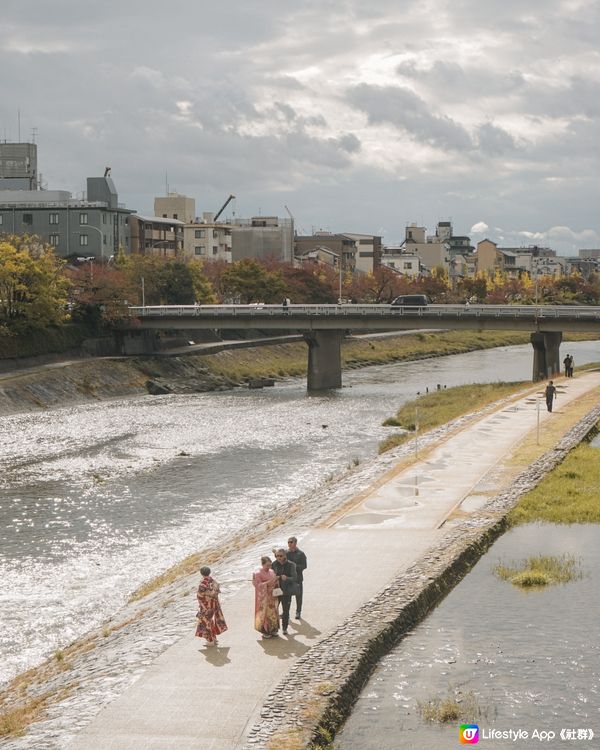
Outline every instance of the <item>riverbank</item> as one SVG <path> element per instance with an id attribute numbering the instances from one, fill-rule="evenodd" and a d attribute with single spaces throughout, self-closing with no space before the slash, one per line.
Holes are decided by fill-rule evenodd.
<path id="1" fill-rule="evenodd" d="M 48 706 L 48 718 L 34 726 L 29 736 L 14 742 L 14 747 L 64 747 L 98 710 L 144 673 L 136 684 L 140 689 L 151 684 L 178 686 L 168 693 L 177 701 L 180 690 L 210 696 L 212 689 L 202 681 L 215 682 L 214 668 L 219 666 L 220 708 L 208 708 L 203 714 L 221 719 L 224 705 L 236 706 L 238 712 L 251 703 L 256 720 L 269 691 L 295 658 L 302 657 L 293 671 L 302 681 L 310 672 L 312 642 L 318 641 L 320 654 L 329 654 L 329 673 L 339 667 L 340 634 L 348 631 L 356 646 L 356 633 L 344 626 L 325 644 L 319 637 L 335 628 L 368 597 L 369 587 L 375 594 L 400 563 L 406 571 L 437 537 L 437 532 L 380 528 L 347 530 L 339 526 L 339 507 L 347 506 L 346 517 L 357 516 L 347 510 L 382 487 L 400 479 L 400 469 L 412 462 L 412 446 L 403 446 L 348 472 L 340 482 L 333 482 L 295 503 L 293 520 L 266 518 L 253 526 L 254 544 L 245 533 L 227 551 L 226 557 L 216 555 L 219 577 L 223 584 L 226 614 L 231 620 L 225 646 L 213 652 L 218 664 L 197 653 L 198 642 L 181 635 L 189 632 L 195 575 L 174 583 L 125 609 L 114 621 L 47 665 L 51 673 L 20 683 L 19 691 L 33 700 L 49 692 L 71 691 L 68 702 Z M 292 532 L 301 537 L 301 545 L 309 551 L 310 577 L 309 619 L 293 626 L 293 636 L 273 643 L 273 649 L 257 656 L 255 634 L 251 631 L 248 574 L 261 553 L 284 540 Z M 422 460 L 437 463 L 431 452 L 441 440 L 447 453 L 450 435 L 460 435 L 475 418 L 471 415 L 421 437 Z M 138 747 L 130 737 L 139 708 L 114 704 L 111 723 L 117 733 L 126 730 L 119 743 L 113 736 L 111 747 Z M 330 676 L 320 675 L 315 683 L 308 679 L 312 691 L 304 718 L 320 716 L 319 710 L 339 693 Z M 498 432 L 515 414 L 533 419 L 528 410 L 515 411 L 515 401 L 504 401 L 502 414 L 494 416 L 501 404 L 480 413 L 494 420 Z M 259 741 L 273 723 L 281 728 L 281 717 L 289 708 L 282 688 L 275 691 L 285 705 L 278 708 L 276 698 L 266 700 L 275 714 L 254 733 Z M 373 543 L 382 566 L 377 579 L 360 573 L 361 562 Z M 163 694 L 160 708 L 147 706 L 163 724 L 189 713 L 164 704 Z M 150 731 L 146 723 L 142 747 L 164 747 L 168 735 L 159 728 Z M 576 420 L 581 409 L 589 409 L 589 402 L 561 399 L 561 404 L 570 404 L 563 417 Z M 80 738 L 86 747 L 107 747 L 106 738 L 96 737 L 92 727 Z M 327 586 L 328 573 L 339 565 L 350 566 L 343 577 L 336 578 L 336 592 Z M 549 429 L 544 426 L 542 451 L 559 438 Z M 196 738 L 202 734 L 197 725 L 198 717 L 188 715 L 185 736 L 195 725 Z M 361 555 L 350 561 L 345 551 L 360 541 Z M 428 568 L 441 557 L 438 543 L 426 561 Z M 508 478 L 518 474 L 520 452 Z M 172 644 L 170 652 L 154 664 L 154 660 Z M 504 440 L 514 447 L 514 436 L 505 434 Z M 246 694 L 243 686 L 249 678 L 253 682 Z M 461 457 L 473 454 L 461 446 Z M 460 518 L 459 509 L 452 512 L 454 520 Z M 574 390 L 579 377 L 567 385 Z M 425 479 L 429 468 L 424 468 L 420 478 Z M 327 600 L 327 608 L 314 605 Z M 442 468 L 445 484 L 449 473 Z M 252 664 L 243 663 L 247 653 Z M 165 678 L 164 668 L 173 673 Z"/>
<path id="2" fill-rule="evenodd" d="M 151 357 L 117 358 L 100 358 L 75 361 L 9 373 L 0 378 L 0 414 L 8 414 L 146 394 L 210 392 L 241 387 L 254 378 L 273 378 L 277 380 L 306 374 L 307 352 L 305 343 L 276 343 L 271 339 L 266 347 L 256 342 L 239 342 L 218 344 L 221 350 L 215 353 L 181 352 Z M 506 332 L 428 332 L 405 335 L 389 336 L 349 337 L 342 345 L 343 368 L 349 370 L 373 365 L 435 357 L 528 342 L 528 334 Z M 571 340 L 589 340 L 595 338 L 578 335 Z"/>

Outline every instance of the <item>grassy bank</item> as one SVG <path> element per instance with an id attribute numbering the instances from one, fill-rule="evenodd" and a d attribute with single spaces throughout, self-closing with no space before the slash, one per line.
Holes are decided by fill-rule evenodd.
<path id="1" fill-rule="evenodd" d="M 347 338 L 342 344 L 342 368 L 349 369 L 372 365 L 422 359 L 497 347 L 529 343 L 529 334 L 517 332 L 440 331 L 436 332 L 425 332 L 372 339 Z M 228 350 L 205 357 L 205 364 L 211 373 L 230 378 L 239 382 L 262 377 L 278 378 L 305 375 L 307 367 L 306 343 L 299 342 L 261 348 L 258 355 L 256 349 L 242 349 Z M 576 334 L 566 340 L 588 340 L 596 337 Z"/>
<path id="2" fill-rule="evenodd" d="M 501 382 L 485 384 L 470 384 L 433 392 L 420 397 L 404 404 L 395 416 L 386 420 L 383 425 L 402 427 L 409 432 L 391 435 L 379 444 L 379 452 L 383 453 L 411 438 L 415 430 L 415 423 L 418 416 L 419 431 L 426 431 L 447 423 L 469 412 L 476 411 L 493 402 L 517 392 L 530 384 L 529 381 Z"/>
<path id="3" fill-rule="evenodd" d="M 554 523 L 600 523 L 600 449 L 589 446 L 591 441 L 587 440 L 573 450 L 557 468 L 543 479 L 535 489 L 525 495 L 510 513 L 508 517 L 509 523 L 515 525 L 539 521 Z M 595 434 L 600 430 L 600 422 L 596 427 Z"/>

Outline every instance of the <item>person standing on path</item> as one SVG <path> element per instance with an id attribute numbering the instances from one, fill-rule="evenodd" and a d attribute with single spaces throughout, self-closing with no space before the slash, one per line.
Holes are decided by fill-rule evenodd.
<path id="1" fill-rule="evenodd" d="M 563 361 L 563 363 L 565 370 L 565 377 L 572 377 L 572 373 L 573 359 L 571 355 L 568 353 Z"/>
<path id="2" fill-rule="evenodd" d="M 295 619 L 300 620 L 303 600 L 303 573 L 307 566 L 307 558 L 305 553 L 297 547 L 297 537 L 291 536 L 288 540 L 288 546 L 287 559 L 291 561 L 296 565 L 297 579 L 297 588 L 295 596 L 296 602 L 296 608 Z"/>
<path id="3" fill-rule="evenodd" d="M 548 412 L 552 412 L 553 406 L 553 401 L 557 395 L 557 391 L 551 379 L 545 389 L 545 396 L 547 408 Z"/>
<path id="4" fill-rule="evenodd" d="M 569 355 L 569 372 L 568 377 L 573 377 L 574 365 L 574 359 L 572 355 Z"/>
<path id="5" fill-rule="evenodd" d="M 200 571 L 202 577 L 197 592 L 197 598 L 199 609 L 196 616 L 198 620 L 195 635 L 206 639 L 208 647 L 218 644 L 217 636 L 228 629 L 219 601 L 220 586 L 215 579 L 211 577 L 211 569 L 205 565 Z"/>
<path id="6" fill-rule="evenodd" d="M 276 550 L 276 559 L 272 564 L 272 568 L 277 578 L 278 585 L 284 593 L 278 597 L 282 607 L 282 631 L 284 635 L 288 635 L 289 616 L 292 596 L 296 590 L 296 582 L 297 578 L 296 567 L 294 563 L 287 559 L 286 551 L 282 548 Z"/>
<path id="7" fill-rule="evenodd" d="M 253 575 L 253 584 L 255 588 L 255 601 L 254 624 L 255 629 L 261 633 L 264 638 L 270 638 L 277 635 L 279 629 L 278 598 L 273 595 L 273 591 L 277 585 L 277 578 L 272 568 L 272 562 L 270 556 L 262 556 L 261 561 L 261 566 Z"/>

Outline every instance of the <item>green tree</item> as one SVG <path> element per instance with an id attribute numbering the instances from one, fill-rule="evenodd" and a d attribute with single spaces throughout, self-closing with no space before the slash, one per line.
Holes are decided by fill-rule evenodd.
<path id="1" fill-rule="evenodd" d="M 13 330 L 21 328 L 41 328 L 62 323 L 66 316 L 69 282 L 63 272 L 64 262 L 57 258 L 50 247 L 42 243 L 37 237 L 21 236 L 5 236 L 0 244 L 0 323 Z"/>
<path id="2" fill-rule="evenodd" d="M 220 284 L 223 295 L 229 299 L 238 301 L 243 304 L 247 304 L 255 302 L 276 303 L 281 301 L 285 292 L 285 286 L 282 276 L 281 270 L 273 271 L 267 271 L 258 261 L 249 258 L 234 262 L 222 271 L 220 279 Z"/>

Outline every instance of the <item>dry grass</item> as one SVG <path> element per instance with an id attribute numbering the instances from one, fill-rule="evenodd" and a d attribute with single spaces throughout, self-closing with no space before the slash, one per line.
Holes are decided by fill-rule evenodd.
<path id="1" fill-rule="evenodd" d="M 12 705 L 0 708 L 0 737 L 22 736 L 29 725 L 41 719 L 50 705 L 61 701 L 68 697 L 72 692 L 72 687 L 52 692 L 47 692 L 33 698 L 25 698 L 17 701 Z"/>
<path id="2" fill-rule="evenodd" d="M 510 565 L 499 564 L 494 567 L 493 572 L 501 579 L 510 582 L 514 585 L 523 588 L 543 587 L 555 584 L 563 584 L 581 578 L 582 574 L 579 560 L 571 555 L 566 554 L 559 556 L 531 556 L 521 562 Z"/>
<path id="3" fill-rule="evenodd" d="M 485 713 L 480 706 L 473 692 L 469 692 L 463 695 L 458 691 L 451 691 L 446 697 L 434 697 L 424 702 L 417 702 L 417 709 L 424 721 L 430 723 L 443 724 L 451 722 L 460 723 L 468 723 L 475 722 Z"/>

